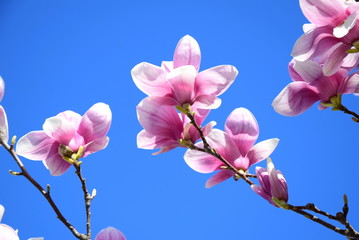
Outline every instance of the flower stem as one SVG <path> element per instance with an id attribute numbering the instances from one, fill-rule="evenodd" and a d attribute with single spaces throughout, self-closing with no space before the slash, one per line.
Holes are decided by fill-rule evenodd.
<path id="1" fill-rule="evenodd" d="M 94 197 L 95 196 L 91 196 L 87 189 L 86 184 L 86 180 L 87 179 L 83 178 L 81 171 L 81 165 L 73 164 L 76 170 L 75 172 L 79 179 L 81 183 L 83 192 L 84 193 L 84 197 L 86 213 L 86 226 L 88 239 L 91 239 L 91 213 L 90 208 L 91 202 Z"/>
<path id="2" fill-rule="evenodd" d="M 51 197 L 49 189 L 50 189 L 49 184 L 46 191 L 30 174 L 29 174 L 24 165 L 18 156 L 13 148 L 13 144 L 10 146 L 6 143 L 0 137 L 0 143 L 9 153 L 15 161 L 21 170 L 21 172 L 12 175 L 16 175 L 23 176 L 37 189 L 38 189 L 48 202 L 51 207 L 56 214 L 58 219 L 68 228 L 77 239 L 84 240 L 89 240 L 90 238 L 86 235 L 79 233 L 72 224 L 70 224 L 68 220 L 64 217 L 59 209 L 56 204 Z M 11 170 L 10 173 L 12 172 Z"/>
<path id="3" fill-rule="evenodd" d="M 352 119 L 354 122 L 358 122 L 359 124 L 359 115 L 352 111 L 351 111 L 341 104 L 337 107 L 336 108 L 336 109 L 345 113 L 353 116 Z"/>

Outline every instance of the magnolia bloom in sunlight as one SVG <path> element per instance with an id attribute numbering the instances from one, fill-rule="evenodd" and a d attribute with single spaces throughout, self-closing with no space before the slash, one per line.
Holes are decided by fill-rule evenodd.
<path id="1" fill-rule="evenodd" d="M 1 224 L 1 221 L 5 210 L 3 206 L 1 204 L 0 207 L 0 240 L 19 240 L 19 238 L 16 231 L 12 228 L 9 226 L 5 224 Z"/>
<path id="2" fill-rule="evenodd" d="M 319 108 L 321 110 L 326 108 L 326 103 L 330 103 L 330 98 L 336 96 L 339 94 L 347 94 L 359 92 L 359 74 L 356 73 L 348 75 L 348 70 L 341 68 L 334 74 L 331 76 L 324 76 L 321 65 L 314 61 L 310 61 L 310 60 L 303 62 L 292 60 L 289 65 L 289 72 L 293 82 L 289 83 L 279 94 L 274 100 L 272 105 L 277 113 L 287 116 L 295 116 L 301 114 L 312 106 L 315 102 L 320 101 Z"/>
<path id="3" fill-rule="evenodd" d="M 17 235 L 17 230 L 15 230 L 9 226 L 4 224 L 1 224 L 1 222 L 5 209 L 1 204 L 0 207 L 0 240 L 19 240 L 18 233 Z M 44 240 L 44 238 L 42 237 L 38 237 L 34 238 L 30 238 L 27 240 Z"/>
<path id="4" fill-rule="evenodd" d="M 3 142 L 8 142 L 8 125 L 6 113 L 3 107 L 0 104 L 0 138 L 1 138 Z M 4 95 L 5 85 L 5 84 L 2 78 L 0 76 L 0 102 L 2 99 Z"/>
<path id="5" fill-rule="evenodd" d="M 20 138 L 17 144 L 16 149 L 17 154 L 32 160 L 41 160 L 50 171 L 51 175 L 58 176 L 63 174 L 72 164 L 76 163 L 77 157 L 85 157 L 92 153 L 96 152 L 103 149 L 107 146 L 109 139 L 106 135 L 110 127 L 112 118 L 112 114 L 108 105 L 103 103 L 98 103 L 94 105 L 82 116 L 72 111 L 66 111 L 58 114 L 57 116 L 46 119 L 42 131 L 33 131 Z"/>
<path id="6" fill-rule="evenodd" d="M 4 81 L 0 75 L 0 101 L 1 101 L 4 95 L 5 89 L 5 85 Z"/>
<path id="7" fill-rule="evenodd" d="M 134 82 L 139 89 L 149 96 L 154 96 L 161 97 L 162 104 L 174 106 L 177 105 L 182 106 L 187 103 L 196 108 L 209 109 L 219 108 L 221 101 L 217 96 L 221 95 L 232 83 L 236 77 L 238 73 L 237 69 L 231 65 L 221 65 L 199 72 L 201 56 L 199 45 L 195 39 L 186 34 L 179 42 L 174 53 L 173 62 L 163 62 L 161 67 L 153 65 L 149 63 L 143 62 L 137 65 L 132 69 L 131 74 Z"/>
<path id="8" fill-rule="evenodd" d="M 246 172 L 250 166 L 259 162 L 267 158 L 274 150 L 278 143 L 279 139 L 275 138 L 266 140 L 258 143 L 254 146 L 259 134 L 259 127 L 255 118 L 251 112 L 244 108 L 237 108 L 227 118 L 225 125 L 225 132 L 217 129 L 213 129 L 206 138 L 211 147 L 215 149 L 220 155 L 237 169 Z M 220 170 L 219 172 L 210 178 L 206 183 L 206 187 L 209 188 L 229 178 L 234 176 L 234 174 L 231 170 L 223 169 L 225 165 L 218 159 L 206 153 L 193 150 L 187 150 L 184 156 L 186 163 L 193 169 L 201 173 L 209 173 Z M 203 148 L 203 143 L 201 142 L 196 144 L 196 146 Z"/>
<path id="9" fill-rule="evenodd" d="M 296 60 L 303 61 L 310 59 L 320 59 L 320 62 L 324 64 L 323 71 L 326 76 L 332 75 L 341 67 L 352 69 L 358 66 L 359 60 L 359 3 L 340 0 L 300 0 L 300 5 L 303 13 L 312 24 L 307 24 L 303 26 L 305 33 L 298 39 L 293 48 L 292 55 Z"/>
<path id="10" fill-rule="evenodd" d="M 259 182 L 260 186 L 256 185 L 251 185 L 252 190 L 253 190 L 258 194 L 275 206 L 278 207 L 278 205 L 271 198 L 276 198 L 277 200 L 282 201 L 286 203 L 288 200 L 288 189 L 286 181 L 281 171 L 275 169 L 271 159 L 269 157 L 267 160 L 267 169 L 260 167 L 256 167 L 256 175 Z"/>
<path id="11" fill-rule="evenodd" d="M 107 227 L 99 232 L 96 237 L 95 240 L 126 240 L 126 238 L 121 231 L 120 231 L 113 227 Z"/>
<path id="12" fill-rule="evenodd" d="M 160 151 L 155 154 L 157 154 L 169 151 L 177 147 L 183 147 L 184 142 L 194 143 L 201 137 L 195 128 L 189 121 L 188 117 L 182 113 L 178 113 L 173 106 L 165 106 L 161 105 L 161 99 L 157 97 L 147 97 L 138 104 L 137 111 L 138 120 L 144 129 L 137 136 L 137 144 L 139 148 L 146 149 L 155 149 L 160 148 Z M 210 110 L 197 109 L 199 110 L 191 109 L 196 112 L 195 117 L 197 124 L 201 124 Z M 204 135 L 207 135 L 215 124 L 215 122 L 211 122 L 202 128 Z"/>
<path id="13" fill-rule="evenodd" d="M 0 138 L 1 138 L 3 142 L 7 143 L 8 141 L 8 123 L 6 113 L 3 107 L 0 104 Z"/>

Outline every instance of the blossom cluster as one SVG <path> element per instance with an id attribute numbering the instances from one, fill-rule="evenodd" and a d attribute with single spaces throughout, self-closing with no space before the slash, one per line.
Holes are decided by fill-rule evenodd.
<path id="1" fill-rule="evenodd" d="M 23 156 L 31 160 L 39 160 L 43 162 L 44 166 L 50 170 L 50 174 L 56 176 L 63 175 L 73 164 L 77 165 L 81 164 L 80 159 L 105 148 L 109 141 L 107 134 L 111 125 L 112 115 L 111 111 L 108 105 L 103 103 L 98 103 L 94 105 L 82 116 L 72 111 L 61 112 L 56 116 L 47 119 L 43 126 L 43 130 L 30 132 L 19 139 L 16 146 L 16 154 Z M 13 229 L 11 226 L 1 223 L 5 208 L 0 204 L 0 240 L 19 240 L 18 231 Z M 99 232 L 95 239 L 98 240 L 126 240 L 126 238 L 118 229 L 111 227 L 107 227 Z M 4 108 L 0 105 L 0 144 L 7 144 L 9 138 L 7 117 Z M 0 76 L 0 102 L 4 96 L 5 84 Z M 27 240 L 43 240 L 43 237 L 35 237 Z"/>
<path id="2" fill-rule="evenodd" d="M 290 116 L 295 116 L 302 113 L 312 106 L 315 102 L 320 101 L 318 108 L 322 110 L 331 107 L 337 108 L 341 106 L 341 95 L 346 94 L 359 93 L 359 76 L 358 72 L 359 56 L 359 3 L 351 0 L 300 0 L 300 6 L 305 16 L 311 23 L 303 25 L 304 34 L 298 39 L 294 45 L 292 53 L 293 59 L 289 64 L 289 73 L 293 81 L 284 88 L 274 100 L 272 105 L 277 112 L 283 115 Z"/>
<path id="3" fill-rule="evenodd" d="M 133 80 L 137 87 L 148 96 L 141 101 L 137 107 L 138 120 L 144 129 L 137 136 L 137 144 L 140 149 L 160 149 L 156 154 L 167 152 L 177 147 L 189 148 L 184 155 L 185 162 L 194 170 L 204 174 L 219 171 L 206 182 L 206 187 L 209 188 L 230 178 L 238 178 L 237 172 L 247 174 L 250 167 L 269 157 L 276 147 L 279 140 L 275 138 L 266 140 L 255 144 L 259 134 L 259 126 L 253 114 L 247 108 L 236 108 L 228 117 L 225 124 L 224 131 L 214 128 L 216 123 L 212 121 L 202 126 L 211 109 L 216 109 L 222 104 L 218 96 L 225 92 L 234 81 L 238 73 L 237 69 L 231 65 L 221 65 L 203 71 L 199 71 L 201 56 L 199 45 L 193 37 L 186 34 L 178 43 L 174 52 L 173 61 L 163 61 L 160 67 L 149 63 L 143 62 L 135 66 L 131 72 Z M 288 202 L 286 183 L 283 177 L 278 177 L 271 164 L 269 173 L 270 183 L 267 181 L 268 177 L 262 177 L 260 181 L 261 186 L 253 187 L 254 191 L 272 203 L 272 197 Z M 205 149 L 207 144 L 217 155 L 210 154 Z M 286 187 L 276 192 L 270 189 L 279 189 L 275 186 L 284 184 Z M 257 171 L 258 178 L 263 175 L 266 170 Z M 233 169 L 228 169 L 226 163 L 231 165 Z M 263 191 L 267 194 L 269 198 L 264 196 Z"/>

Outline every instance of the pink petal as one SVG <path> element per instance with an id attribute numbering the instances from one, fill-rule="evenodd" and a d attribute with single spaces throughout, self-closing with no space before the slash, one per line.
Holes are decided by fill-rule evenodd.
<path id="1" fill-rule="evenodd" d="M 0 203 L 0 223 L 1 221 L 5 211 L 5 209 Z"/>
<path id="2" fill-rule="evenodd" d="M 294 59 L 294 63 L 293 67 L 294 69 L 301 78 L 304 81 L 310 84 L 315 86 L 317 81 L 322 78 L 323 78 L 323 74 L 321 66 L 316 62 L 311 60 L 303 61 L 305 62 L 295 61 Z"/>
<path id="3" fill-rule="evenodd" d="M 59 144 L 53 139 L 48 136 L 44 131 L 34 131 L 25 135 L 18 140 L 16 147 L 16 152 L 17 154 L 22 156 L 31 160 L 45 160 L 48 156 L 51 149 L 55 148 L 57 152 Z"/>
<path id="4" fill-rule="evenodd" d="M 225 126 L 225 132 L 228 133 L 237 146 L 242 156 L 246 155 L 257 139 L 259 134 L 259 127 L 257 122 L 253 114 L 248 110 L 244 108 L 237 108 L 229 115 L 226 121 Z"/>
<path id="5" fill-rule="evenodd" d="M 59 117 L 65 119 L 69 122 L 73 123 L 74 126 L 79 126 L 80 122 L 81 122 L 82 116 L 79 114 L 75 112 L 68 110 L 63 112 L 62 112 L 56 115 L 56 117 Z"/>
<path id="6" fill-rule="evenodd" d="M 147 97 L 140 102 L 137 107 L 137 113 L 138 119 L 143 128 L 150 133 L 154 135 L 176 140 L 176 141 L 181 138 L 183 130 L 183 124 L 177 112 L 174 107 L 170 106 L 161 106 L 158 101 L 161 98 L 151 97 Z"/>
<path id="7" fill-rule="evenodd" d="M 233 172 L 230 170 L 221 170 L 209 179 L 207 181 L 205 186 L 206 188 L 210 188 L 234 176 Z"/>
<path id="8" fill-rule="evenodd" d="M 4 224 L 0 224 L 0 239 L 3 240 L 19 240 L 19 238 L 16 231 L 14 229 L 9 226 Z"/>
<path id="9" fill-rule="evenodd" d="M 145 130 L 142 130 L 137 136 L 137 147 L 143 149 L 155 149 L 160 148 L 162 149 L 158 152 L 154 153 L 154 155 L 155 155 L 169 151 L 177 147 L 181 146 L 178 142 L 173 139 L 168 138 L 154 135 L 150 133 Z"/>
<path id="10" fill-rule="evenodd" d="M 308 20 L 318 26 L 323 26 L 327 25 L 336 26 L 344 21 L 346 17 L 345 11 L 346 7 L 343 0 L 339 0 L 341 1 L 335 0 L 300 0 L 300 5 L 304 15 L 305 15 Z"/>
<path id="11" fill-rule="evenodd" d="M 187 150 L 184 156 L 185 161 L 189 167 L 190 167 L 194 170 L 201 173 L 210 173 L 218 169 L 219 166 L 224 165 L 218 159 L 212 156 L 207 153 L 202 152 L 193 150 Z"/>
<path id="12" fill-rule="evenodd" d="M 82 157 L 84 157 L 88 156 L 88 155 L 103 149 L 106 148 L 109 142 L 109 138 L 107 136 L 103 136 L 105 137 L 98 138 L 95 140 L 91 142 L 86 144 L 84 147 L 84 151 Z"/>
<path id="13" fill-rule="evenodd" d="M 1 137 L 3 142 L 7 143 L 8 141 L 9 136 L 8 135 L 8 123 L 6 113 L 3 107 L 1 105 L 0 107 L 0 137 Z"/>
<path id="14" fill-rule="evenodd" d="M 197 72 L 193 66 L 189 65 L 190 66 L 184 66 L 176 68 L 171 72 L 168 75 L 167 79 L 172 89 L 172 94 L 173 92 L 174 97 L 181 105 L 187 103 L 192 103 L 192 100 L 195 94 L 195 89 L 194 85 Z"/>
<path id="15" fill-rule="evenodd" d="M 107 227 L 99 232 L 95 238 L 95 240 L 126 240 L 126 238 L 121 231 L 120 231 L 115 228 L 111 227 Z"/>
<path id="16" fill-rule="evenodd" d="M 4 81 L 0 75 L 0 101 L 1 101 L 4 95 L 5 88 L 5 84 Z"/>
<path id="17" fill-rule="evenodd" d="M 262 197 L 268 201 L 270 201 L 270 197 L 264 189 L 263 187 L 253 184 L 252 183 L 251 188 L 252 190 Z"/>
<path id="18" fill-rule="evenodd" d="M 213 95 L 202 95 L 195 98 L 195 102 L 193 105 L 193 107 L 195 107 L 199 109 L 217 109 L 221 104 L 221 99 Z"/>
<path id="19" fill-rule="evenodd" d="M 50 170 L 50 174 L 54 176 L 59 176 L 66 172 L 71 166 L 71 164 L 67 162 L 57 153 L 53 153 L 53 154 L 48 156 L 43 162 L 45 166 L 46 167 Z"/>
<path id="20" fill-rule="evenodd" d="M 83 136 L 86 143 L 90 142 L 96 139 L 105 137 L 109 130 L 111 124 L 112 118 L 112 113 L 108 105 L 103 103 L 97 103 L 90 108 L 83 116 L 81 122 L 77 131 L 81 136 Z"/>
<path id="21" fill-rule="evenodd" d="M 258 181 L 263 188 L 263 190 L 267 193 L 269 193 L 271 188 L 270 182 L 269 179 L 269 175 L 267 169 L 260 167 L 256 166 L 258 167 L 255 168 L 256 174 Z"/>
<path id="22" fill-rule="evenodd" d="M 62 117 L 56 116 L 54 117 L 48 118 L 43 125 L 44 132 L 50 137 L 59 143 L 64 145 L 68 145 L 71 140 L 74 136 L 78 126 L 76 123 L 71 122 L 64 118 Z"/>
<path id="23" fill-rule="evenodd" d="M 131 74 L 134 82 L 139 89 L 146 94 L 150 96 L 165 96 L 171 92 L 170 86 L 168 84 L 166 79 L 167 73 L 165 70 L 157 66 L 144 62 L 137 65 L 131 70 Z"/>
<path id="24" fill-rule="evenodd" d="M 345 79 L 342 83 L 338 91 L 338 93 L 345 94 L 358 93 L 359 91 L 359 75 L 358 73 L 354 73 L 345 78 Z"/>
<path id="25" fill-rule="evenodd" d="M 325 63 L 324 62 L 323 71 L 324 75 L 329 76 L 333 75 L 341 66 L 344 61 L 344 59 L 347 55 L 346 51 L 350 49 L 352 47 L 351 46 L 344 44 L 338 44 L 334 50 L 330 55 Z"/>
<path id="26" fill-rule="evenodd" d="M 192 37 L 188 35 L 186 35 L 179 41 L 175 50 L 174 55 L 173 62 L 174 68 L 176 68 L 187 65 L 191 65 L 194 66 L 197 71 L 199 70 L 201 58 L 200 48 L 196 40 Z"/>
<path id="27" fill-rule="evenodd" d="M 302 113 L 311 107 L 315 102 L 320 100 L 319 93 L 315 88 L 304 82 L 292 82 L 285 87 L 273 101 L 272 105 L 277 113 L 287 116 L 294 116 L 298 115 Z"/>
<path id="28" fill-rule="evenodd" d="M 197 75 L 196 80 L 197 96 L 204 95 L 211 95 L 218 96 L 225 92 L 235 79 L 238 73 L 237 69 L 231 65 L 221 65 L 205 70 L 201 72 Z"/>
<path id="29" fill-rule="evenodd" d="M 355 12 L 348 16 L 348 17 L 343 23 L 333 29 L 333 35 L 338 38 L 341 38 L 347 35 L 352 28 L 353 28 L 357 21 L 357 13 Z"/>
<path id="30" fill-rule="evenodd" d="M 247 156 L 250 162 L 250 166 L 255 164 L 265 159 L 270 156 L 277 146 L 279 141 L 280 140 L 276 138 L 272 138 L 258 143 L 248 152 Z"/>
<path id="31" fill-rule="evenodd" d="M 288 71 L 290 76 L 293 81 L 304 81 L 303 79 L 295 69 L 294 66 L 298 61 L 297 61 L 294 59 L 292 59 L 288 65 Z"/>
<path id="32" fill-rule="evenodd" d="M 318 27 L 310 30 L 301 36 L 295 43 L 291 54 L 296 60 L 300 61 L 304 61 L 310 58 L 314 55 L 322 55 L 321 53 L 326 51 L 336 44 L 339 40 L 332 36 L 332 28 L 325 26 L 323 27 Z"/>
<path id="33" fill-rule="evenodd" d="M 161 66 L 161 68 L 165 70 L 167 73 L 172 71 L 173 69 L 173 62 L 171 61 L 162 61 Z"/>
<path id="34" fill-rule="evenodd" d="M 286 181 L 281 171 L 275 169 L 273 164 L 270 158 L 268 158 L 267 163 L 267 168 L 269 175 L 269 179 L 271 187 L 271 195 L 275 197 L 280 200 L 288 201 L 288 191 Z"/>

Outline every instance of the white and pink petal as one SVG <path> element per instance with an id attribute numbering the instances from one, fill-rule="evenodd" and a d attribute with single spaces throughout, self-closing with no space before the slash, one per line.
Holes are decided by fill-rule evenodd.
<path id="1" fill-rule="evenodd" d="M 46 160 L 51 150 L 51 149 L 56 148 L 58 149 L 59 145 L 59 143 L 55 141 L 55 140 L 51 138 L 43 131 L 32 131 L 20 138 L 16 146 L 16 153 L 21 156 L 22 156 L 31 160 L 42 160 L 40 161 Z"/>
<path id="2" fill-rule="evenodd" d="M 272 105 L 277 113 L 287 116 L 294 116 L 298 115 L 302 113 L 308 109 L 316 102 L 320 100 L 320 96 L 318 90 L 305 82 L 292 82 L 285 87 L 273 101 Z"/>
<path id="3" fill-rule="evenodd" d="M 265 140 L 260 142 L 253 146 L 249 152 L 248 151 L 247 158 L 249 159 L 250 165 L 250 166 L 255 164 L 269 157 L 275 149 L 277 146 L 279 142 L 279 139 L 277 138 L 273 138 L 271 139 Z"/>
<path id="4" fill-rule="evenodd" d="M 196 94 L 197 96 L 204 95 L 211 95 L 218 96 L 225 92 L 234 81 L 238 74 L 238 70 L 234 66 L 230 65 L 220 65 L 203 71 L 198 74 L 196 78 L 196 89 L 198 89 Z"/>
<path id="5" fill-rule="evenodd" d="M 171 93 L 171 90 L 166 78 L 167 74 L 166 70 L 162 69 L 162 68 L 146 62 L 143 62 L 138 64 L 131 70 L 131 74 L 134 82 L 139 89 L 146 94 L 150 96 L 164 96 Z"/>
<path id="6" fill-rule="evenodd" d="M 100 102 L 92 106 L 83 116 L 77 131 L 84 139 L 85 142 L 87 143 L 97 139 L 98 138 L 103 138 L 108 132 L 111 125 L 112 119 L 112 113 L 110 109 L 109 105 Z"/>
<path id="7" fill-rule="evenodd" d="M 234 174 L 231 170 L 223 169 L 225 170 L 221 170 L 209 179 L 207 181 L 205 186 L 206 188 L 210 188 L 234 176 Z"/>
<path id="8" fill-rule="evenodd" d="M 230 135 L 231 139 L 234 141 L 242 156 L 245 156 L 253 145 L 257 139 L 259 134 L 259 127 L 257 121 L 252 113 L 248 109 L 244 108 L 237 108 L 229 115 L 226 121 L 225 126 L 225 132 Z"/>
<path id="9" fill-rule="evenodd" d="M 187 65 L 191 65 L 195 67 L 196 71 L 198 72 L 200 65 L 201 59 L 201 55 L 200 48 L 198 43 L 194 38 L 189 35 L 187 35 L 182 38 L 179 41 L 174 52 L 173 63 L 174 68 L 176 68 Z"/>

